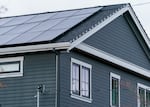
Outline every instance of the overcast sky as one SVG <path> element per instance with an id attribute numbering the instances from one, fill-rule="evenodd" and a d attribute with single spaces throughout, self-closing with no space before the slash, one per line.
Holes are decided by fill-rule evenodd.
<path id="1" fill-rule="evenodd" d="M 49 12 L 53 11 L 64 10 L 80 8 L 88 7 L 99 6 L 114 4 L 127 3 L 131 3 L 136 13 L 144 28 L 149 36 L 150 38 L 150 12 L 147 11 L 150 11 L 150 1 L 148 0 L 0 0 L 0 17 L 12 16 L 28 14 L 44 12 Z M 7 8 L 9 10 L 5 11 L 5 10 L 3 7 L 3 6 Z"/>

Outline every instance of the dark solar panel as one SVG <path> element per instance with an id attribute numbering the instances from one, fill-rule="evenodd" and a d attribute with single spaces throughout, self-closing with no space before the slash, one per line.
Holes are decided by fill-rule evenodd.
<path id="1" fill-rule="evenodd" d="M 16 44 L 23 43 L 27 43 L 34 38 L 40 34 L 42 32 L 27 32 L 22 34 L 21 34 L 17 37 L 7 43 L 8 44 Z"/>
<path id="2" fill-rule="evenodd" d="M 0 27 L 4 25 L 6 23 L 13 19 L 14 18 L 3 18 L 1 19 L 0 20 Z"/>
<path id="3" fill-rule="evenodd" d="M 38 42 L 36 41 L 40 42 L 38 41 L 44 41 L 51 40 L 55 38 L 59 35 L 66 31 L 66 29 L 62 29 L 58 30 L 52 30 L 46 31 L 42 33 L 35 38 L 28 42 Z"/>
<path id="4" fill-rule="evenodd" d="M 18 34 L 12 34 L 10 35 L 6 35 L 0 36 L 0 45 L 6 45 L 7 43 L 8 42 L 18 36 L 20 35 Z"/>
<path id="5" fill-rule="evenodd" d="M 32 15 L 30 16 L 25 16 L 15 17 L 11 20 L 3 25 L 4 26 L 10 26 L 20 24 L 26 23 L 25 22 L 35 16 Z"/>
<path id="6" fill-rule="evenodd" d="M 83 9 L 76 13 L 75 15 L 86 14 L 91 13 L 91 14 L 99 10 L 101 8 L 99 7 L 97 8 L 91 8 Z"/>
<path id="7" fill-rule="evenodd" d="M 14 28 L 5 34 L 9 34 L 12 35 L 10 34 L 22 33 L 26 32 L 30 30 L 35 26 L 39 24 L 37 23 L 32 23 L 28 24 L 25 24 L 19 25 Z"/>
<path id="8" fill-rule="evenodd" d="M 44 31 L 49 29 L 54 26 L 55 26 L 60 23 L 60 22 L 64 20 L 64 18 L 62 18 L 60 19 L 48 20 L 43 22 L 39 22 L 41 23 L 35 27 L 31 30 L 31 32 L 40 31 Z"/>
<path id="9" fill-rule="evenodd" d="M 78 12 L 78 10 L 74 10 L 72 11 L 67 11 L 59 12 L 54 16 L 50 19 L 55 19 L 60 18 L 69 17 Z"/>
<path id="10" fill-rule="evenodd" d="M 24 16 L 8 18 L 4 19 L 0 19 L 0 41 L 0 45 L 6 45 L 27 43 L 36 42 L 49 41 L 55 38 L 71 28 L 79 23 L 91 15 L 95 12 L 99 10 L 101 8 L 92 8 L 88 9 L 74 10 L 68 11 L 64 11 L 60 12 L 50 13 L 41 14 Z M 8 27 L 3 27 L 5 26 L 10 26 Z M 2 25 L 4 26 L 1 27 L 1 24 Z"/>
<path id="11" fill-rule="evenodd" d="M 7 27 L 0 27 L 0 35 L 1 35 L 8 32 L 9 31 L 15 27 L 16 26 L 11 26 Z"/>
<path id="12" fill-rule="evenodd" d="M 36 22 L 40 21 L 44 21 L 47 20 L 52 17 L 56 14 L 58 13 L 46 13 L 44 14 L 34 15 L 34 17 L 32 19 L 27 21 L 26 23 Z"/>
<path id="13" fill-rule="evenodd" d="M 67 19 L 63 21 L 59 24 L 56 26 L 52 27 L 52 29 L 56 29 L 69 28 L 73 27 L 75 25 L 80 22 L 84 19 L 90 15 L 80 15 L 82 16 L 78 16 L 70 17 Z"/>

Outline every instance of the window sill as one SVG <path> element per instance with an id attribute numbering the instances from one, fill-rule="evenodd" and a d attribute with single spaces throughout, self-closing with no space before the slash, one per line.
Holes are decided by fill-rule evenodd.
<path id="1" fill-rule="evenodd" d="M 0 78 L 15 77 L 19 77 L 23 76 L 23 73 L 19 72 L 16 73 L 6 73 L 0 74 Z"/>
<path id="2" fill-rule="evenodd" d="M 71 97 L 72 98 L 74 98 L 85 102 L 92 103 L 92 99 L 91 98 L 87 98 L 80 96 L 72 94 Z"/>

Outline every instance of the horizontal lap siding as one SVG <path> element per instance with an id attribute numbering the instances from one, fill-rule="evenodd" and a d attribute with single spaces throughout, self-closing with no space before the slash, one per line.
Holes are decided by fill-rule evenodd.
<path id="1" fill-rule="evenodd" d="M 137 88 L 137 83 L 143 83 L 146 85 L 150 86 L 150 85 L 149 81 L 143 79 L 139 79 L 141 78 L 128 73 L 127 72 L 113 67 L 99 60 L 91 59 L 93 58 L 87 58 L 90 56 L 86 56 L 78 53 L 72 53 L 70 54 L 61 54 L 60 57 L 60 107 L 109 107 L 110 103 L 109 104 L 110 98 L 110 93 L 109 95 L 110 85 L 110 72 L 116 73 L 117 74 L 121 76 L 121 107 L 137 107 L 137 92 L 136 94 Z M 93 99 L 92 103 L 89 103 L 72 98 L 71 99 L 70 90 L 70 66 L 71 58 L 74 58 L 90 64 L 92 65 L 92 99 Z"/>
<path id="2" fill-rule="evenodd" d="M 83 41 L 88 44 L 104 51 L 119 57 L 131 62 L 138 65 L 148 69 L 150 69 L 150 62 L 147 57 L 137 39 L 136 36 L 131 29 L 129 25 L 123 16 L 120 16 L 112 22 L 97 32 L 89 38 L 87 40 Z"/>
<path id="3" fill-rule="evenodd" d="M 2 88 L 0 88 L 0 103 L 2 106 L 3 107 L 36 107 L 36 98 L 35 96 L 37 91 L 36 91 L 39 84 L 44 84 L 46 87 L 46 91 L 44 95 L 40 95 L 40 106 L 43 107 L 54 107 L 55 101 L 55 96 L 56 88 L 55 90 L 56 85 L 55 61 L 55 54 L 45 53 L 41 54 L 24 55 L 24 75 L 23 77 L 19 77 L 7 78 L 0 79 L 0 83 L 4 84 L 5 86 Z"/>

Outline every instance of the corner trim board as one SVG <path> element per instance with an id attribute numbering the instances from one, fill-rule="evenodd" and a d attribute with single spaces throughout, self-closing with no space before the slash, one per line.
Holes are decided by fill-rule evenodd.
<path id="1" fill-rule="evenodd" d="M 150 70 L 144 68 L 130 62 L 126 60 L 125 60 L 113 55 L 98 49 L 86 44 L 82 43 L 77 46 L 75 47 L 78 49 L 90 54 L 105 60 L 117 65 L 127 69 L 135 72 L 136 73 L 144 76 L 150 78 Z"/>

